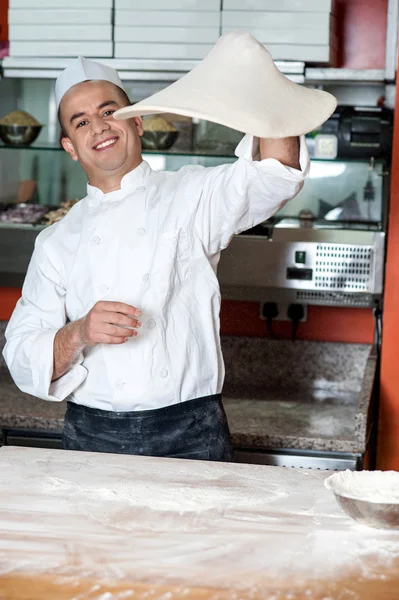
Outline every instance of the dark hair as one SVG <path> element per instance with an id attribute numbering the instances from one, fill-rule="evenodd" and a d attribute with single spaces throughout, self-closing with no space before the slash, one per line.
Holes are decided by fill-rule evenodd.
<path id="1" fill-rule="evenodd" d="M 122 102 L 127 106 L 131 104 L 131 102 L 127 94 L 124 89 L 121 88 L 115 84 L 111 84 L 117 89 L 118 95 Z M 61 103 L 58 109 L 58 120 L 61 128 L 59 140 L 60 145 L 62 145 L 61 142 L 63 138 L 68 137 L 67 133 L 66 133 L 62 123 L 60 111 Z"/>

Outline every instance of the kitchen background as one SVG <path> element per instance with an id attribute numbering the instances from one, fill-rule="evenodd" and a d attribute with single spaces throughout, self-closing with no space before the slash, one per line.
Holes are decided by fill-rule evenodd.
<path id="1" fill-rule="evenodd" d="M 338 96 L 339 109 L 327 128 L 307 138 L 313 156 L 311 177 L 302 193 L 280 213 L 277 219 L 247 236 L 236 238 L 221 262 L 220 277 L 223 292 L 221 331 L 227 368 L 226 407 L 239 459 L 264 461 L 267 454 L 283 462 L 285 453 L 293 460 L 331 460 L 332 468 L 376 463 L 379 468 L 399 468 L 399 388 L 396 333 L 399 325 L 399 243 L 398 212 L 399 176 L 395 168 L 399 143 L 398 124 L 394 121 L 398 15 L 398 2 L 391 0 L 339 0 L 335 2 L 304 0 L 295 3 L 304 24 L 302 35 L 297 13 L 289 13 L 296 25 L 275 38 L 264 39 L 284 73 L 300 83 L 322 87 Z M 259 37 L 264 35 L 258 12 L 274 12 L 280 20 L 288 11 L 280 1 L 277 13 L 273 2 L 265 0 L 224 0 L 222 12 L 219 0 L 148 2 L 142 14 L 143 26 L 129 24 L 127 10 L 140 5 L 133 0 L 100 0 L 105 12 L 114 5 L 115 28 L 101 26 L 104 37 L 96 53 L 96 40 L 78 42 L 78 26 L 72 51 L 64 46 L 71 42 L 53 41 L 54 25 L 48 25 L 50 42 L 43 40 L 42 24 L 25 26 L 23 14 L 36 3 L 28 0 L 10 0 L 10 28 L 7 24 L 8 6 L 3 0 L 0 9 L 0 50 L 3 54 L 0 88 L 0 118 L 16 109 L 24 109 L 44 125 L 38 139 L 27 149 L 0 145 L 0 195 L 6 197 L 15 181 L 36 181 L 35 201 L 57 209 L 61 202 L 84 196 L 85 175 L 59 148 L 52 88 L 54 79 L 65 62 L 61 53 L 113 56 L 133 103 L 163 87 L 194 65 L 213 44 L 220 32 L 241 25 Z M 180 135 L 169 151 L 144 154 L 154 168 L 176 169 L 188 163 L 210 166 L 233 160 L 233 149 L 240 136 L 235 132 L 203 122 L 193 122 L 169 116 Z M 22 278 L 34 239 L 41 225 L 12 226 L 4 222 L 0 231 L 0 320 L 6 323 L 19 296 Z M 60 431 L 63 417 L 56 407 L 19 396 L 5 376 L 0 397 L 13 403 L 0 406 L 0 429 L 7 433 L 8 444 L 21 438 L 33 422 L 37 431 Z M 323 246 L 334 244 L 328 254 L 329 270 L 352 256 L 342 256 L 342 248 L 350 248 L 353 255 L 361 249 L 358 273 L 348 273 L 344 285 L 329 271 L 333 295 L 327 298 L 325 285 L 320 284 L 322 296 L 303 279 L 317 241 Z M 188 39 L 185 27 L 176 28 L 176 7 L 198 11 L 201 18 Z M 280 309 L 293 303 L 303 306 L 305 314 L 281 320 L 271 319 L 275 301 Z M 274 269 L 263 282 L 268 267 L 269 237 L 280 251 Z M 163 22 L 167 13 L 173 26 L 157 27 L 161 37 L 154 37 L 157 14 L 161 8 Z M 312 29 L 322 37 L 309 45 L 309 25 L 317 17 L 321 23 Z M 60 7 L 58 0 L 38 0 L 36 9 Z M 281 284 L 281 275 L 290 266 L 293 285 Z M 288 266 L 285 252 L 295 252 L 295 260 Z M 294 392 L 297 383 L 302 392 L 300 400 Z M 381 296 L 385 265 L 384 304 Z M 75 4 L 82 10 L 90 0 Z M 291 343 L 294 323 L 297 342 Z M 308 11 L 311 5 L 318 7 L 315 14 Z M 370 248 L 375 259 L 368 262 Z M 352 143 L 358 133 L 361 142 Z M 340 255 L 332 256 L 339 246 Z"/>

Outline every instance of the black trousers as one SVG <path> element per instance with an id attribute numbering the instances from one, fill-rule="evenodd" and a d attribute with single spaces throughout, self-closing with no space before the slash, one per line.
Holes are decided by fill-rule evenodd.
<path id="1" fill-rule="evenodd" d="M 115 412 L 92 408 L 68 402 L 64 423 L 63 440 L 64 449 L 85 451 L 114 453 L 220 461 L 233 461 L 233 452 L 228 425 L 220 394 L 216 394 L 163 408 L 145 411 Z"/>

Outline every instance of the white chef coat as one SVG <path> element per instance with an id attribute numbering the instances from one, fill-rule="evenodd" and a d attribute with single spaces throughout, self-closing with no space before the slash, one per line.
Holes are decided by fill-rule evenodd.
<path id="1" fill-rule="evenodd" d="M 145 160 L 135 169 L 123 177 L 120 190 L 105 194 L 89 184 L 86 197 L 74 206 L 64 218 L 39 234 L 19 300 L 6 330 L 7 342 L 3 352 L 14 381 L 22 391 L 46 400 L 61 401 L 66 398 L 76 403 L 105 410 L 122 411 L 154 409 L 221 392 L 224 376 L 219 330 L 220 293 L 216 272 L 221 250 L 227 247 L 233 235 L 250 228 L 270 217 L 300 190 L 309 169 L 309 158 L 304 138 L 300 145 L 300 171 L 283 165 L 274 159 L 252 160 L 259 152 L 258 140 L 246 135 L 236 149 L 237 162 L 216 167 L 186 166 L 175 172 L 154 172 Z M 135 306 L 142 311 L 142 326 L 137 336 L 120 345 L 101 344 L 86 348 L 72 368 L 56 381 L 51 382 L 53 367 L 53 343 L 56 332 L 68 322 L 81 318 L 100 300 L 119 301 Z"/>

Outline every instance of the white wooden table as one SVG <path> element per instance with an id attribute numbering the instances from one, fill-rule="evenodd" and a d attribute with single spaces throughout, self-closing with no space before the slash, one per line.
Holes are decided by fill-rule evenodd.
<path id="1" fill-rule="evenodd" d="M 214 463 L 38 449 L 3 447 L 0 451 L 0 599 L 59 600 L 154 598 L 169 600 L 176 598 L 218 600 L 294 599 L 375 600 L 399 598 L 399 532 L 374 530 L 357 524 L 342 512 L 331 493 L 324 489 L 323 480 L 329 473 L 253 465 Z"/>

